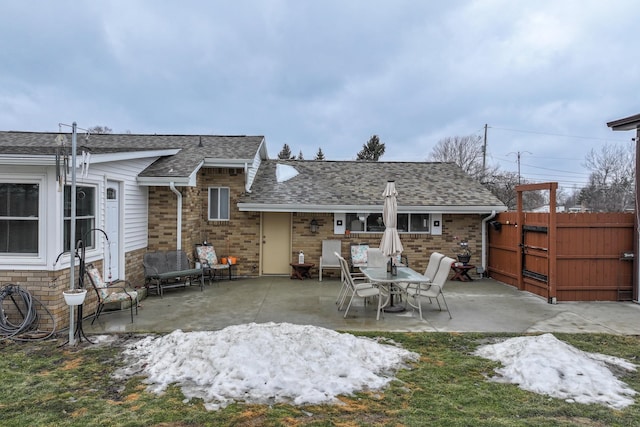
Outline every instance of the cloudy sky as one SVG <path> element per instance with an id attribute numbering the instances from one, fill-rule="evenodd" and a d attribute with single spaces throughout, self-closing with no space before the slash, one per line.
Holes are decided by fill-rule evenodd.
<path id="1" fill-rule="evenodd" d="M 612 132 L 605 123 L 639 113 L 640 69 L 637 53 L 637 20 L 640 15 L 640 2 L 633 0 L 510 0 L 388 1 L 370 0 L 114 1 L 4 1 L 0 7 L 0 130 L 58 131 L 59 124 L 77 122 L 79 127 L 108 126 L 115 132 L 183 134 L 244 134 L 265 135 L 270 158 L 275 158 L 285 143 L 311 160 L 320 147 L 328 160 L 352 160 L 372 135 L 377 134 L 388 150 L 381 160 L 425 161 L 438 141 L 448 136 L 483 135 L 487 123 L 487 162 L 517 173 L 519 152 L 521 176 L 535 182 L 553 180 L 566 187 L 584 184 L 589 173 L 583 166 L 586 153 L 607 144 L 630 144 L 632 132 Z"/>

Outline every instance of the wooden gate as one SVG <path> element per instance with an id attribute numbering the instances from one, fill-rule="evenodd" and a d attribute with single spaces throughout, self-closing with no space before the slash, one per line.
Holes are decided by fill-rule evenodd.
<path id="1" fill-rule="evenodd" d="M 559 301 L 615 301 L 636 299 L 638 295 L 633 295 L 634 233 L 634 213 L 555 213 L 554 206 L 549 213 L 507 212 L 498 214 L 494 220 L 501 224 L 499 229 L 488 227 L 489 245 L 488 272 L 492 278 L 544 297 L 550 302 Z M 535 189 L 549 189 L 548 184 L 535 185 Z M 530 185 L 523 188 L 531 189 Z"/>

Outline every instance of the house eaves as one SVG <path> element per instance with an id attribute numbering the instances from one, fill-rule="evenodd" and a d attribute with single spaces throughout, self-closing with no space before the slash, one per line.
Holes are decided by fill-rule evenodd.
<path id="1" fill-rule="evenodd" d="M 198 171 L 202 168 L 204 162 L 200 162 L 200 164 L 187 175 L 175 174 L 173 170 L 169 170 L 166 176 L 159 175 L 149 176 L 144 176 L 138 175 L 137 180 L 137 184 L 144 186 L 169 186 L 173 185 L 178 186 L 184 186 L 195 187 L 197 183 L 196 179 Z"/>
<path id="2" fill-rule="evenodd" d="M 640 114 L 635 115 L 624 118 L 612 121 L 607 123 L 607 126 L 611 128 L 614 131 L 623 131 L 636 129 L 640 129 Z"/>
<path id="3" fill-rule="evenodd" d="M 143 151 L 111 152 L 102 154 L 96 153 L 90 149 L 83 150 L 79 147 L 77 154 L 78 162 L 83 151 L 85 151 L 91 154 L 90 163 L 92 164 L 131 160 L 154 157 L 169 156 L 177 153 L 179 149 Z M 0 164 L 13 165 L 50 166 L 56 164 L 56 156 L 51 154 L 43 155 L 4 154 L 0 156 Z"/>
<path id="4" fill-rule="evenodd" d="M 238 208 L 241 211 L 254 212 L 291 212 L 314 213 L 352 213 L 356 212 L 369 213 L 375 213 L 383 211 L 382 200 L 379 205 L 318 205 L 296 204 L 264 204 L 238 203 Z M 419 213 L 442 214 L 489 214 L 493 212 L 502 212 L 507 211 L 507 207 L 503 205 L 479 206 L 446 206 L 427 205 L 411 207 L 403 206 L 398 206 L 398 213 Z"/>

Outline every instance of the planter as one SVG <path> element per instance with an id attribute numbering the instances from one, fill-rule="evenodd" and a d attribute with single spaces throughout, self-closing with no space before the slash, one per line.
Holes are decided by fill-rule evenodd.
<path id="1" fill-rule="evenodd" d="M 87 290 L 85 289 L 72 289 L 64 291 L 63 290 L 63 294 L 66 304 L 71 306 L 75 306 L 83 304 L 86 296 Z"/>
<path id="2" fill-rule="evenodd" d="M 457 257 L 459 262 L 461 262 L 465 265 L 467 265 L 469 263 L 471 256 L 471 255 L 458 254 Z"/>

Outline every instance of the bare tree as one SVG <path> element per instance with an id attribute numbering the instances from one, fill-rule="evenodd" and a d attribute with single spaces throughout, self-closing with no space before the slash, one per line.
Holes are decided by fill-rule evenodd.
<path id="1" fill-rule="evenodd" d="M 363 148 L 357 155 L 357 161 L 378 161 L 385 151 L 385 144 L 380 141 L 378 135 L 373 135 L 366 144 L 363 144 Z"/>
<path id="2" fill-rule="evenodd" d="M 112 129 L 106 126 L 102 126 L 98 125 L 90 128 L 88 130 L 90 134 L 110 134 L 112 133 Z"/>
<path id="3" fill-rule="evenodd" d="M 481 137 L 476 135 L 463 136 L 447 137 L 442 139 L 437 143 L 429 157 L 429 161 L 452 162 L 456 164 L 466 173 L 478 180 L 482 182 L 485 172 L 483 169 L 483 142 Z"/>
<path id="4" fill-rule="evenodd" d="M 591 171 L 588 185 L 580 191 L 579 200 L 584 206 L 594 211 L 622 211 L 633 209 L 635 197 L 634 193 L 635 173 L 635 153 L 633 144 L 622 145 L 614 144 L 606 144 L 598 152 L 592 149 L 588 154 L 585 160 L 584 166 Z"/>

